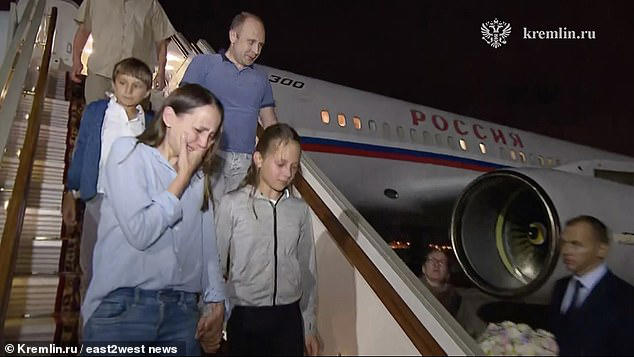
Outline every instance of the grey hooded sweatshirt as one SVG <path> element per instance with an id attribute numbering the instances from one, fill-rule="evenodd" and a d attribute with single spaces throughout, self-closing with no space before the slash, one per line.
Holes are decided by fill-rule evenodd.
<path id="1" fill-rule="evenodd" d="M 224 196 L 221 200 L 216 217 L 217 241 L 222 272 L 226 279 L 226 292 L 230 306 L 270 306 L 290 304 L 299 300 L 303 319 L 305 336 L 316 334 L 316 283 L 315 252 L 311 218 L 308 205 L 301 198 L 292 197 L 287 189 L 275 203 L 248 185 Z"/>

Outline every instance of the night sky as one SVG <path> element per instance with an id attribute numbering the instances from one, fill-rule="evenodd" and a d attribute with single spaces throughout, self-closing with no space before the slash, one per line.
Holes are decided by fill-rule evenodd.
<path id="1" fill-rule="evenodd" d="M 242 10 L 254 12 L 263 18 L 267 29 L 266 46 L 257 62 L 276 68 L 480 119 L 634 156 L 631 134 L 634 130 L 634 1 L 488 1 L 452 2 L 410 1 L 356 1 L 342 2 L 259 1 L 161 0 L 163 5 L 177 30 L 191 40 L 205 38 L 216 50 L 228 46 L 228 27 L 233 15 Z M 594 30 L 595 40 L 523 40 L 524 26 L 529 30 L 556 30 L 560 27 L 578 31 Z M 507 44 L 495 50 L 481 39 L 480 25 L 496 18 L 511 24 L 512 31 Z"/>

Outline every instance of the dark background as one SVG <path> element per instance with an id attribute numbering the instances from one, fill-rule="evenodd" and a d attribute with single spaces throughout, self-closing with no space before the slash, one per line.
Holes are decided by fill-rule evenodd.
<path id="1" fill-rule="evenodd" d="M 257 62 L 296 73 L 420 104 L 612 151 L 634 156 L 632 141 L 634 101 L 634 1 L 483 1 L 461 2 L 401 1 L 358 1 L 340 2 L 260 1 L 160 0 L 175 27 L 191 41 L 204 37 L 216 50 L 228 47 L 228 26 L 233 16 L 241 10 L 251 11 L 262 17 L 266 26 L 266 47 Z M 523 27 L 533 30 L 557 30 L 560 26 L 573 30 L 595 30 L 596 40 L 523 40 Z M 511 23 L 512 31 L 507 44 L 496 50 L 481 40 L 480 25 L 495 18 Z"/>
<path id="2" fill-rule="evenodd" d="M 192 41 L 204 37 L 216 50 L 228 46 L 228 27 L 233 16 L 244 9 L 262 16 L 267 28 L 267 44 L 257 62 L 292 72 L 476 118 L 633 156 L 634 152 L 631 135 L 634 130 L 634 0 L 612 1 L 454 1 L 450 2 L 426 1 L 268 1 L 159 0 L 176 28 Z M 533 30 L 557 30 L 560 26 L 573 30 L 595 30 L 595 40 L 523 40 L 523 27 Z M 481 40 L 480 25 L 495 18 L 510 23 L 513 30 L 507 44 L 496 50 Z M 8 1 L 0 0 L 1 8 L 8 8 Z"/>

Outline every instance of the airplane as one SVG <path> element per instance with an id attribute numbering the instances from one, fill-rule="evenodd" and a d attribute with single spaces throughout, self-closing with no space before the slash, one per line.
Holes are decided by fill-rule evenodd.
<path id="1" fill-rule="evenodd" d="M 431 245 L 451 248 L 468 279 L 486 294 L 502 299 L 527 298 L 534 303 L 545 304 L 554 280 L 566 273 L 558 258 L 558 235 L 566 220 L 580 214 L 591 214 L 603 220 L 614 232 L 609 265 L 617 274 L 634 285 L 634 273 L 630 262 L 634 254 L 634 223 L 631 219 L 634 203 L 634 158 L 604 151 L 412 103 L 354 89 L 258 64 L 267 73 L 273 88 L 278 118 L 296 128 L 302 139 L 302 147 L 305 153 L 383 238 L 386 244 L 391 244 L 414 272 L 419 268 L 420 251 Z M 177 86 L 191 58 L 183 53 L 212 53 L 213 49 L 204 41 L 189 43 L 180 33 L 170 42 L 167 72 L 170 81 L 166 93 Z M 50 0 L 61 9 L 55 49 L 57 61 L 54 65 L 62 68 L 69 63 L 74 26 L 72 19 L 76 5 L 60 0 Z M 91 51 L 89 42 L 84 53 Z"/>
<path id="2" fill-rule="evenodd" d="M 262 66 L 268 73 L 274 92 L 279 120 L 293 124 L 302 138 L 302 148 L 387 241 L 406 241 L 420 248 L 435 242 L 445 245 L 451 241 L 460 265 L 478 287 L 495 296 L 512 297 L 530 294 L 541 288 L 540 302 L 546 301 L 553 277 L 561 277 L 565 272 L 558 263 L 558 234 L 566 220 L 581 214 L 593 214 L 606 222 L 616 234 L 618 249 L 612 249 L 613 269 L 630 283 L 634 283 L 634 273 L 627 266 L 626 256 L 631 256 L 634 227 L 631 216 L 634 193 L 634 162 L 633 158 L 524 131 L 299 75 L 291 72 Z"/>

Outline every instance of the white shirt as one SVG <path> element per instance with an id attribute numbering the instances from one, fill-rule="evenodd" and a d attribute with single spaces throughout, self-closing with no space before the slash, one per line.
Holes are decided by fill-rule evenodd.
<path id="1" fill-rule="evenodd" d="M 560 308 L 561 313 L 565 313 L 571 305 L 571 301 L 574 293 L 576 282 L 579 281 L 583 285 L 579 289 L 575 306 L 580 307 L 583 303 L 594 287 L 603 277 L 607 272 L 607 267 L 605 263 L 602 263 L 593 270 L 581 276 L 574 275 L 569 281 L 566 291 L 562 300 L 561 309 Z"/>
<path id="2" fill-rule="evenodd" d="M 137 105 L 137 115 L 134 119 L 129 119 L 125 110 L 121 105 L 117 103 L 115 96 L 112 94 L 105 113 L 101 134 L 101 151 L 99 165 L 99 172 L 97 184 L 97 193 L 104 193 L 103 183 L 104 181 L 103 174 L 106 162 L 111 148 L 114 141 L 120 137 L 126 137 L 131 136 L 135 137 L 141 134 L 145 129 L 145 115 L 141 105 Z"/>
<path id="3" fill-rule="evenodd" d="M 287 189 L 285 189 L 281 196 L 284 196 L 285 200 L 287 198 L 289 198 L 290 194 L 289 190 Z M 274 206 L 280 199 L 281 198 L 275 199 L 273 199 L 269 198 L 269 200 Z"/>

